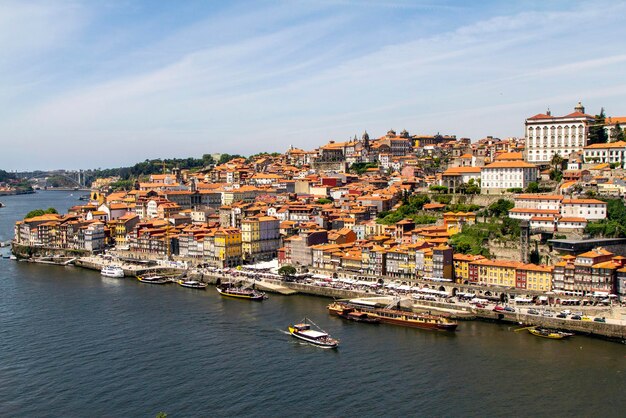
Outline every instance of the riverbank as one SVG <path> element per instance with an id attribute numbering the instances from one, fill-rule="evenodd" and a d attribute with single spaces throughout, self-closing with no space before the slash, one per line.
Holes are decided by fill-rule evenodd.
<path id="1" fill-rule="evenodd" d="M 527 311 L 534 307 L 518 307 L 514 312 L 494 311 L 492 306 L 488 305 L 484 308 L 478 308 L 466 302 L 447 300 L 430 301 L 426 300 L 415 301 L 408 294 L 401 298 L 401 307 L 417 312 L 429 312 L 460 320 L 477 320 L 554 328 L 616 342 L 626 343 L 626 327 L 620 319 L 610 319 L 606 322 L 584 321 L 532 314 Z M 343 289 L 304 283 L 298 283 L 266 278 L 252 279 L 234 274 L 210 271 L 203 269 L 189 269 L 161 265 L 149 266 L 128 262 L 106 260 L 101 257 L 90 256 L 77 258 L 74 263 L 78 267 L 99 271 L 106 265 L 116 265 L 122 267 L 126 276 L 132 277 L 148 273 L 180 275 L 184 274 L 193 279 L 202 281 L 209 284 L 217 284 L 224 281 L 245 282 L 267 292 L 289 295 L 297 293 L 331 299 L 348 299 L 368 297 L 386 297 L 390 302 L 398 299 L 396 295 L 376 293 L 369 289 Z M 584 309 L 586 315 L 601 315 L 614 308 L 576 307 L 576 309 Z"/>
<path id="2" fill-rule="evenodd" d="M 33 194 L 36 192 L 33 190 L 3 190 L 1 191 L 0 192 L 0 196 L 9 196 L 20 195 L 29 194 Z"/>

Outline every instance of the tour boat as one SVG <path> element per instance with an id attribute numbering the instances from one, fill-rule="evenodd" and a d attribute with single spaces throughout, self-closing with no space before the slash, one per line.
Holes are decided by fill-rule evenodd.
<path id="1" fill-rule="evenodd" d="M 227 285 L 217 286 L 217 291 L 223 296 L 233 297 L 238 298 L 260 301 L 268 298 L 265 293 L 254 289 Z"/>
<path id="2" fill-rule="evenodd" d="M 305 318 L 302 323 L 291 325 L 289 327 L 289 333 L 294 337 L 307 342 L 323 348 L 337 348 L 339 344 L 338 340 L 333 338 L 327 333 L 321 330 L 315 330 L 311 329 L 312 321 L 308 320 Z"/>
<path id="3" fill-rule="evenodd" d="M 574 335 L 574 333 L 570 333 L 561 331 L 537 327 L 532 327 L 527 330 L 533 335 L 540 337 L 552 339 L 562 339 L 570 337 Z"/>
<path id="4" fill-rule="evenodd" d="M 369 318 L 376 319 L 383 323 L 405 326 L 424 329 L 447 331 L 452 331 L 456 330 L 458 323 L 445 317 L 437 315 L 418 313 L 385 308 L 379 308 L 367 306 L 360 306 L 352 304 L 336 303 L 328 306 L 329 312 L 339 315 L 339 309 L 336 305 L 344 305 L 355 310 L 350 312 L 359 313 L 366 313 Z"/>
<path id="5" fill-rule="evenodd" d="M 331 304 L 327 307 L 330 313 L 335 314 L 342 318 L 353 321 L 358 322 L 377 324 L 381 322 L 379 318 L 371 317 L 368 313 L 356 311 L 356 309 L 345 304 L 335 302 Z"/>
<path id="6" fill-rule="evenodd" d="M 125 276 L 124 272 L 122 268 L 117 266 L 104 266 L 101 270 L 101 272 L 100 272 L 102 276 L 118 278 L 122 278 Z"/>
<path id="7" fill-rule="evenodd" d="M 185 280 L 187 281 L 182 280 L 178 280 L 178 284 L 183 287 L 197 289 L 204 290 L 209 286 L 205 283 L 193 280 Z"/>
<path id="8" fill-rule="evenodd" d="M 137 278 L 140 282 L 150 284 L 156 284 L 161 285 L 169 283 L 171 281 L 163 276 L 137 276 Z"/>

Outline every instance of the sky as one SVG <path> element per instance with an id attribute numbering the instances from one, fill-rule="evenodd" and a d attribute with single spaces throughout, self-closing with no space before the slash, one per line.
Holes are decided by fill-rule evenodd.
<path id="1" fill-rule="evenodd" d="M 125 166 L 150 158 L 199 157 L 207 153 L 251 154 L 264 151 L 283 152 L 291 146 L 311 150 L 331 140 L 344 141 L 367 130 L 371 137 L 380 137 L 390 129 L 417 134 L 448 134 L 471 138 L 523 136 L 525 118 L 550 109 L 553 115 L 569 114 L 580 100 L 589 114 L 597 114 L 603 106 L 608 116 L 626 116 L 626 1 L 480 1 L 412 0 L 166 1 L 117 0 L 105 1 L 56 0 L 52 1 L 0 0 L 0 170 L 107 168 Z"/>

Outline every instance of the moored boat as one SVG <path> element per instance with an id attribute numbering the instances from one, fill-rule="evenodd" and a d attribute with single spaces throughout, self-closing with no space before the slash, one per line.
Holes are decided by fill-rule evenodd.
<path id="1" fill-rule="evenodd" d="M 201 290 L 205 290 L 206 289 L 208 285 L 205 283 L 200 282 L 195 280 L 178 280 L 178 284 L 183 287 L 197 289 Z"/>
<path id="2" fill-rule="evenodd" d="M 137 278 L 140 282 L 150 284 L 156 284 L 161 285 L 169 283 L 171 281 L 163 276 L 137 276 Z"/>
<path id="3" fill-rule="evenodd" d="M 353 321 L 366 323 L 377 324 L 381 322 L 379 318 L 375 318 L 364 312 L 355 311 L 356 309 L 347 305 L 336 302 L 328 305 L 329 312 L 334 314 L 342 318 Z"/>
<path id="4" fill-rule="evenodd" d="M 353 309 L 350 313 L 363 313 L 367 314 L 369 318 L 376 319 L 383 323 L 387 323 L 397 325 L 424 329 L 446 331 L 455 331 L 459 323 L 443 316 L 403 311 L 394 309 L 359 306 L 347 303 L 335 303 L 328 306 L 329 311 L 340 316 L 340 304 Z"/>
<path id="5" fill-rule="evenodd" d="M 101 270 L 100 272 L 102 276 L 117 278 L 122 278 L 125 276 L 124 272 L 122 268 L 118 266 L 104 266 Z"/>
<path id="6" fill-rule="evenodd" d="M 229 285 L 224 285 L 222 286 L 217 286 L 216 288 L 219 293 L 223 296 L 245 299 L 253 300 L 257 301 L 261 301 L 267 298 L 265 293 L 254 289 L 242 287 L 233 286 Z"/>
<path id="7" fill-rule="evenodd" d="M 311 329 L 311 325 L 315 325 L 311 321 L 305 318 L 302 323 L 290 325 L 288 329 L 290 334 L 294 337 L 320 347 L 325 348 L 337 348 L 339 344 L 338 340 L 333 338 L 327 333 L 320 329 L 318 330 Z"/>
<path id="8" fill-rule="evenodd" d="M 574 335 L 574 333 L 570 333 L 562 331 L 554 330 L 545 328 L 537 327 L 528 328 L 529 333 L 536 336 L 545 338 L 554 339 L 562 339 L 570 337 Z"/>

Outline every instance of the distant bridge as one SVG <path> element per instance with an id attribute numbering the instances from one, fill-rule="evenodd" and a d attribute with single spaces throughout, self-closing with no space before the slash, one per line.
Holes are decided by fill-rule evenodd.
<path id="1" fill-rule="evenodd" d="M 35 174 L 27 175 L 19 178 L 27 180 L 40 179 L 52 177 L 61 177 L 69 181 L 73 185 L 78 188 L 82 188 L 86 187 L 85 180 L 85 175 L 82 170 L 74 172 L 60 172 L 56 171 L 50 172 L 43 172 Z"/>

